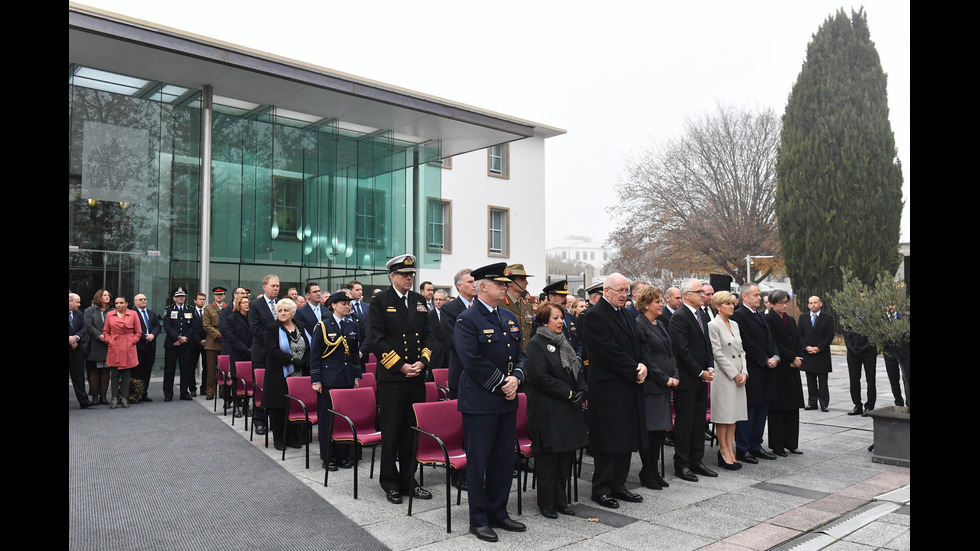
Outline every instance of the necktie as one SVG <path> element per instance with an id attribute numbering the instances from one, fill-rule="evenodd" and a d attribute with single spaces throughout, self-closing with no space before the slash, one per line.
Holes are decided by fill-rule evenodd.
<path id="1" fill-rule="evenodd" d="M 817 314 L 813 313 L 811 315 L 811 326 L 815 326 L 815 323 L 817 318 Z"/>
<path id="2" fill-rule="evenodd" d="M 696 318 L 699 324 L 702 333 L 705 333 L 705 327 L 702 318 L 702 313 L 700 310 L 696 310 Z"/>
<path id="3" fill-rule="evenodd" d="M 141 309 L 140 311 L 144 326 L 144 332 L 148 331 L 148 317 L 145 309 Z"/>
<path id="4" fill-rule="evenodd" d="M 358 317 L 362 317 L 364 315 L 362 313 L 360 301 L 356 301 L 358 302 L 355 302 L 355 310 L 358 316 Z"/>
<path id="5" fill-rule="evenodd" d="M 274 317 L 276 317 L 275 300 L 273 299 L 267 299 L 270 309 Z"/>

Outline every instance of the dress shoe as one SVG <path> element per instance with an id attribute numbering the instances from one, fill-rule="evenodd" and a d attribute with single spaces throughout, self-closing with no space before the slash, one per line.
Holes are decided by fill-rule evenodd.
<path id="1" fill-rule="evenodd" d="M 874 410 L 874 407 L 866 407 L 862 416 L 866 417 L 868 416 L 870 412 Z"/>
<path id="2" fill-rule="evenodd" d="M 114 399 L 113 399 L 110 404 L 110 409 L 115 409 L 117 405 L 117 401 Z"/>
<path id="3" fill-rule="evenodd" d="M 820 408 L 822 412 L 829 412 L 829 407 L 827 406 L 821 406 L 821 408 Z"/>
<path id="4" fill-rule="evenodd" d="M 790 453 L 798 455 L 802 455 L 804 453 L 803 452 L 797 449 L 793 448 L 787 448 Z"/>
<path id="5" fill-rule="evenodd" d="M 677 477 L 690 482 L 697 482 L 698 478 L 690 469 L 686 468 L 675 470 L 675 474 Z"/>
<path id="6" fill-rule="evenodd" d="M 353 463 L 348 459 L 345 458 L 337 465 L 341 468 L 346 469 L 350 469 L 353 467 Z"/>
<path id="7" fill-rule="evenodd" d="M 182 400 L 188 401 L 192 400 L 191 396 L 187 395 L 180 395 L 179 399 Z"/>
<path id="8" fill-rule="evenodd" d="M 774 448 L 773 453 L 776 455 L 780 457 L 788 457 L 788 453 L 784 450 L 775 450 Z"/>
<path id="9" fill-rule="evenodd" d="M 597 496 L 593 496 L 592 500 L 601 506 L 614 509 L 619 507 L 618 501 L 611 496 L 607 494 Z"/>
<path id="10" fill-rule="evenodd" d="M 860 405 L 856 405 L 851 411 L 847 413 L 847 415 L 854 416 L 858 415 L 862 415 L 862 406 Z"/>
<path id="11" fill-rule="evenodd" d="M 323 464 L 324 469 L 325 469 L 332 472 L 338 471 L 338 466 L 335 462 L 331 461 L 324 461 Z"/>
<path id="12" fill-rule="evenodd" d="M 287 446 L 294 449 L 302 449 L 303 447 L 303 443 L 297 442 L 287 442 Z"/>
<path id="13" fill-rule="evenodd" d="M 542 515 L 546 518 L 551 519 L 556 519 L 558 518 L 558 514 L 555 510 L 549 509 L 541 509 L 540 511 Z"/>
<path id="14" fill-rule="evenodd" d="M 151 397 L 144 395 L 141 399 L 140 401 L 143 402 L 152 402 L 153 400 Z"/>
<path id="15" fill-rule="evenodd" d="M 744 463 L 751 464 L 758 464 L 758 460 L 747 452 L 736 451 L 736 460 Z"/>
<path id="16" fill-rule="evenodd" d="M 396 504 L 402 504 L 403 500 L 401 495 L 399 491 L 395 489 L 386 491 L 386 498 L 389 503 Z"/>
<path id="17" fill-rule="evenodd" d="M 164 401 L 166 402 L 170 402 L 174 399 L 171 397 L 165 397 Z"/>
<path id="18" fill-rule="evenodd" d="M 215 396 L 213 395 L 207 395 L 206 398 L 208 400 L 214 400 Z"/>
<path id="19" fill-rule="evenodd" d="M 645 488 L 653 490 L 662 490 L 663 486 L 653 477 L 641 477 L 641 483 Z"/>
<path id="20" fill-rule="evenodd" d="M 498 537 L 494 530 L 488 526 L 481 526 L 479 527 L 473 526 L 470 527 L 470 532 L 475 535 L 479 540 L 491 542 L 498 542 Z"/>
<path id="21" fill-rule="evenodd" d="M 196 397 L 198 395 L 195 389 L 190 391 L 190 396 L 192 397 Z"/>
<path id="22" fill-rule="evenodd" d="M 758 458 L 769 460 L 775 460 L 777 456 L 762 449 L 759 450 L 752 450 L 749 452 L 753 457 Z"/>
<path id="23" fill-rule="evenodd" d="M 643 496 L 624 489 L 619 491 L 614 491 L 612 495 L 615 498 L 619 500 L 634 503 L 639 503 L 643 501 Z"/>
<path id="24" fill-rule="evenodd" d="M 259 435 L 266 435 L 268 430 L 266 425 L 262 424 L 255 424 L 254 429 L 256 434 Z"/>
<path id="25" fill-rule="evenodd" d="M 567 506 L 556 508 L 557 512 L 568 516 L 575 516 L 576 514 L 574 510 L 570 507 L 566 505 Z"/>
<path id="26" fill-rule="evenodd" d="M 286 447 L 286 445 L 282 443 L 274 442 L 274 448 L 279 451 L 285 451 Z"/>
<path id="27" fill-rule="evenodd" d="M 727 463 L 724 459 L 720 451 L 719 451 L 717 456 L 718 466 L 724 469 L 729 470 L 739 470 L 742 466 L 739 462 Z"/>
<path id="28" fill-rule="evenodd" d="M 121 404 L 123 408 L 129 408 L 129 404 L 127 398 L 122 398 L 121 400 Z"/>
<path id="29" fill-rule="evenodd" d="M 432 493 L 425 489 L 420 486 L 416 486 L 413 490 L 413 497 L 416 499 L 423 499 L 425 500 L 432 499 Z"/>
<path id="30" fill-rule="evenodd" d="M 701 462 L 699 462 L 692 465 L 691 466 L 690 470 L 694 473 L 709 477 L 717 477 L 718 473 L 710 469 Z"/>
<path id="31" fill-rule="evenodd" d="M 662 488 L 668 488 L 669 484 L 659 473 L 655 473 L 654 476 L 654 481 L 659 484 Z"/>
<path id="32" fill-rule="evenodd" d="M 894 404 L 896 407 L 904 407 L 905 405 L 905 404 L 904 400 L 896 400 L 895 399 Z"/>
<path id="33" fill-rule="evenodd" d="M 509 518 L 490 522 L 490 527 L 500 529 L 511 532 L 522 532 L 526 531 L 526 527 L 524 524 Z"/>
<path id="34" fill-rule="evenodd" d="M 816 410 L 817 408 L 818 407 L 814 404 L 810 404 L 810 405 L 805 406 L 804 410 Z"/>

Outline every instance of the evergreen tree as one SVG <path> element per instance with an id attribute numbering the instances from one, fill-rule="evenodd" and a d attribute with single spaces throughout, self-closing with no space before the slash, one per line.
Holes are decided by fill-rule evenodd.
<path id="1" fill-rule="evenodd" d="M 847 269 L 862 281 L 875 281 L 880 274 L 893 275 L 900 261 L 898 246 L 902 206 L 902 173 L 888 116 L 886 79 L 862 9 L 848 16 L 843 10 L 828 18 L 813 37 L 801 72 L 790 94 L 783 120 L 777 167 L 776 213 L 785 266 L 798 296 L 825 295 L 841 286 L 841 269 Z"/>

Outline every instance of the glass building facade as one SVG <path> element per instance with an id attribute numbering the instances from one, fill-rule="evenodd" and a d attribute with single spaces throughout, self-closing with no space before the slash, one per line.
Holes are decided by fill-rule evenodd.
<path id="1" fill-rule="evenodd" d="M 206 286 L 249 287 L 258 295 L 262 278 L 269 273 L 279 274 L 283 289 L 316 279 L 324 289 L 335 290 L 354 277 L 369 285 L 387 285 L 384 263 L 394 255 L 413 251 L 423 268 L 439 266 L 440 249 L 426 246 L 426 227 L 441 224 L 441 210 L 426 207 L 440 198 L 440 144 L 369 127 L 249 102 L 248 98 L 210 97 L 208 89 L 192 89 L 73 64 L 69 65 L 69 288 L 81 295 L 85 307 L 97 289 L 107 288 L 113 296 L 146 293 L 155 310 L 162 311 L 171 289 L 179 285 L 197 292 L 203 273 L 207 273 Z M 204 174 L 207 134 L 210 138 L 210 173 Z M 201 265 L 206 250 L 208 266 Z"/>

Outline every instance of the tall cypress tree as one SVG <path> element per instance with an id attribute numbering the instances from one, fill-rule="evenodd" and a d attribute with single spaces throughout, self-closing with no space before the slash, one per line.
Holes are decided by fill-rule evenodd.
<path id="1" fill-rule="evenodd" d="M 881 273 L 893 274 L 899 263 L 898 247 L 902 206 L 902 173 L 888 116 L 886 79 L 862 9 L 848 16 L 842 9 L 827 19 L 810 41 L 802 70 L 790 94 L 785 112 L 777 161 L 777 186 L 775 203 L 782 253 L 797 296 L 824 295 L 841 287 L 843 267 L 863 281 L 875 281 Z"/>

